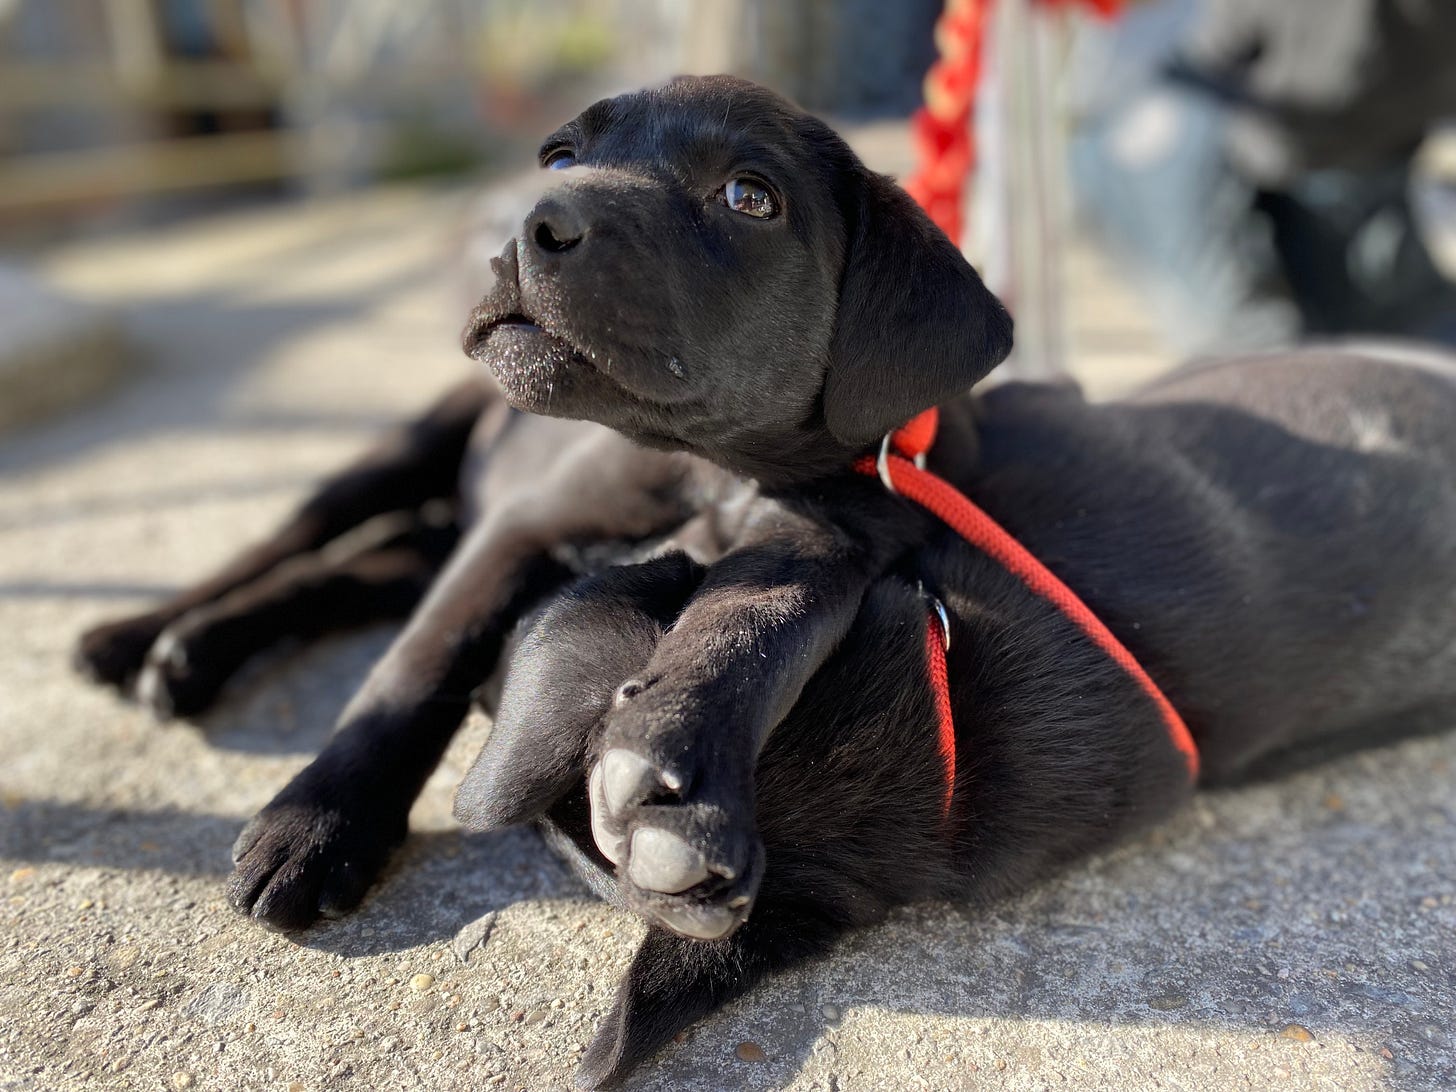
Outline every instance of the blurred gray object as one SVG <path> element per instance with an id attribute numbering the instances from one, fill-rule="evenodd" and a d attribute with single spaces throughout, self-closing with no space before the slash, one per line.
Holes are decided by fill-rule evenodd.
<path id="1" fill-rule="evenodd" d="M 1181 45 L 1177 73 L 1213 92 L 1231 108 L 1226 144 L 1244 176 L 1266 189 L 1283 189 L 1311 170 L 1380 168 L 1411 157 L 1430 129 L 1442 118 L 1456 114 L 1456 5 L 1447 0 L 1205 0 Z"/>
<path id="2" fill-rule="evenodd" d="M 1364 333 L 1456 339 L 1456 289 L 1430 253 L 1441 238 L 1439 199 L 1415 198 L 1419 149 L 1441 119 L 1456 113 L 1456 5 L 1435 0 L 1161 0 L 1132 6 L 1118 22 L 1081 36 L 1074 96 L 1084 103 L 1071 147 L 1072 176 L 1083 214 L 1151 302 L 1170 343 L 1185 353 L 1223 352 L 1285 344 L 1305 335 Z"/>
<path id="3" fill-rule="evenodd" d="M 683 68 L 696 73 L 732 71 L 770 86 L 813 111 L 857 119 L 908 114 L 921 103 L 923 77 L 935 58 L 933 27 L 943 8 L 942 0 L 902 0 L 893 4 L 875 0 L 712 0 L 696 5 L 688 28 Z"/>

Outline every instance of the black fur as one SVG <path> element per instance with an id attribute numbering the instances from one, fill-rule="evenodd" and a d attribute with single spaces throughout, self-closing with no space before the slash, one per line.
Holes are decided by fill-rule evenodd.
<path id="1" fill-rule="evenodd" d="M 575 157 L 498 262 L 499 283 L 470 319 L 465 344 L 500 383 L 472 382 L 322 491 L 270 540 L 161 610 L 87 634 L 79 659 L 98 678 L 138 690 L 162 714 L 205 706 L 242 658 L 280 636 L 392 613 L 425 596 L 318 758 L 251 822 L 237 843 L 232 901 L 266 925 L 292 929 L 355 904 L 404 832 L 408 807 L 470 703 L 486 685 L 523 618 L 489 742 L 458 795 L 457 813 L 480 827 L 535 819 L 599 892 L 655 922 L 580 1073 L 590 1086 L 616 1080 L 684 1024 L 903 902 L 927 896 L 995 899 L 1174 810 L 1193 789 L 1150 701 L 1063 617 L 922 512 L 846 468 L 887 427 L 933 402 L 945 407 L 931 468 L 966 490 L 1077 591 L 1139 658 L 1191 724 L 1209 782 L 1236 780 L 1447 722 L 1456 714 L 1456 363 L 1332 349 L 1221 363 L 1178 374 L 1120 403 L 1090 406 L 1072 388 L 1007 385 L 979 398 L 962 393 L 1006 353 L 1010 320 L 924 217 L 818 122 L 752 85 L 718 77 L 598 103 L 546 143 Z M 948 606 L 958 754 L 952 814 L 940 816 L 943 778 L 924 658 L 923 581 Z M 719 202 L 719 187 L 737 176 L 754 176 L 777 196 L 779 214 L 759 221 Z M 402 510 L 386 527 L 349 532 L 386 512 Z M 323 607 L 343 588 L 355 610 Z"/>

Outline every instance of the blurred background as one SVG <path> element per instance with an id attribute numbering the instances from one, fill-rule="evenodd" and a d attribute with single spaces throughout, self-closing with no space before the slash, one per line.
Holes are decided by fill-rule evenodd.
<path id="1" fill-rule="evenodd" d="M 511 228 L 536 140 L 594 98 L 684 72 L 735 71 L 766 83 L 842 125 L 872 164 L 903 177 L 918 165 L 909 117 L 923 103 L 942 0 L 431 0 L 0 0 L 0 427 L 25 425 L 113 384 L 130 369 L 172 356 L 178 341 L 146 320 L 158 264 L 187 267 L 194 291 L 215 311 L 226 292 L 250 287 L 228 258 L 235 243 L 276 236 L 283 262 L 306 240 L 323 277 L 359 264 L 362 224 L 381 234 L 367 260 L 387 265 L 395 234 L 412 230 L 452 275 L 440 298 L 438 337 L 451 334 L 480 283 L 481 260 Z M 976 23 L 967 251 L 1018 313 L 1021 374 L 1075 370 L 1097 389 L 1119 389 L 1182 355 L 1256 348 L 1320 334 L 1371 332 L 1456 341 L 1456 141 L 1447 125 L 1456 112 L 1456 6 L 1441 0 L 1168 0 L 1077 2 L 968 0 L 948 5 Z M 269 261 L 258 262 L 252 289 L 270 282 Z"/>
<path id="2" fill-rule="evenodd" d="M 520 194 L 501 179 L 532 169 L 538 139 L 596 98 L 686 71 L 739 71 L 762 78 L 808 104 L 854 118 L 905 117 L 918 101 L 921 79 L 933 56 L 934 0 L 786 4 L 757 0 L 695 4 L 670 0 L 445 0 L 406 5 L 388 0 L 0 0 L 0 428 L 25 426 L 113 385 L 137 367 L 187 372 L 266 364 L 281 336 L 296 342 L 329 326 L 336 314 L 299 318 L 305 298 L 339 275 L 349 281 L 331 299 L 356 324 L 392 298 L 402 305 L 426 265 L 455 271 L 412 355 L 449 350 L 480 275 L 473 254 L 496 253 Z M 296 272 L 308 262 L 311 286 L 289 298 L 276 286 L 281 264 Z M 190 339 L 211 321 L 218 336 L 202 354 Z M 373 283 L 360 278 L 361 263 L 377 269 Z M 272 293 L 268 308 L 251 298 L 260 290 Z M 256 259 L 239 267 L 238 246 Z"/>

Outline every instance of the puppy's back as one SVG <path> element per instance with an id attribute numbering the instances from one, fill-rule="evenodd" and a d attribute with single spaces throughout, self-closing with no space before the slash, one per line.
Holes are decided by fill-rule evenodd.
<path id="1" fill-rule="evenodd" d="M 979 429 L 982 466 L 970 492 L 1070 584 L 1143 661 L 1200 738 L 1207 781 L 1240 777 L 1273 754 L 1307 753 L 1338 736 L 1371 745 L 1419 727 L 1431 709 L 1456 717 L 1456 357 L 1333 347 L 1203 363 L 1173 373 L 1123 401 L 1088 405 L 1069 391 L 1010 384 L 984 395 Z"/>

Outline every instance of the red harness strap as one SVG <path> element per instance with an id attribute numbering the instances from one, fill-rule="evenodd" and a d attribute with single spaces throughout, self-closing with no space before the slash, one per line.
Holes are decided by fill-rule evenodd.
<path id="1" fill-rule="evenodd" d="M 949 632 L 937 612 L 931 612 L 926 629 L 926 654 L 932 690 L 937 712 L 939 750 L 946 775 L 941 810 L 943 819 L 948 817 L 954 795 L 957 752 L 954 721 L 950 698 L 947 659 Z"/>
<path id="2" fill-rule="evenodd" d="M 1137 683 L 1160 712 L 1171 742 L 1184 755 L 1190 779 L 1197 780 L 1200 760 L 1195 742 L 1182 718 L 1134 656 L 1067 585 L 972 501 L 940 477 L 922 468 L 923 457 L 933 444 L 938 424 L 938 411 L 932 407 L 887 438 L 879 459 L 867 456 L 854 463 L 858 472 L 882 478 L 888 489 L 918 503 L 1018 578 L 1028 589 L 1053 604 Z M 944 621 L 934 613 L 927 628 L 927 657 L 939 718 L 940 750 L 946 767 L 947 785 L 943 808 L 947 812 L 953 795 L 955 776 L 955 742 L 945 655 L 949 639 L 948 631 L 941 633 Z"/>

